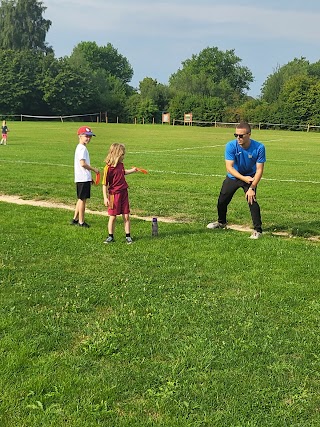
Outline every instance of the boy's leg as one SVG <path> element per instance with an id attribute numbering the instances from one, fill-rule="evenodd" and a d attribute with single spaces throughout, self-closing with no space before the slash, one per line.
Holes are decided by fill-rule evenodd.
<path id="1" fill-rule="evenodd" d="M 75 208 L 75 210 L 73 218 L 74 221 L 78 221 L 79 219 L 79 200 L 78 198 Z"/>
<path id="2" fill-rule="evenodd" d="M 84 222 L 86 203 L 86 199 L 78 199 L 76 206 L 75 212 L 74 219 L 78 219 L 79 223 L 79 224 L 83 224 L 85 221 Z"/>
<path id="3" fill-rule="evenodd" d="M 81 225 L 85 223 L 85 212 L 87 199 L 90 198 L 91 184 L 90 182 L 78 182 L 76 184 L 77 196 L 78 200 L 77 201 L 73 220 L 76 221 L 78 220 L 79 225 Z"/>

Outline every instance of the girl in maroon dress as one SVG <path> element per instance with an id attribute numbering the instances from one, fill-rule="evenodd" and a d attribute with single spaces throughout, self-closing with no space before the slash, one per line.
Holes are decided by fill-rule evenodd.
<path id="1" fill-rule="evenodd" d="M 114 234 L 117 215 L 122 215 L 124 223 L 124 228 L 126 236 L 126 242 L 131 245 L 132 239 L 130 233 L 130 209 L 128 195 L 128 185 L 124 176 L 132 173 L 137 172 L 137 168 L 133 167 L 127 170 L 124 168 L 123 161 L 125 154 L 125 145 L 118 143 L 113 143 L 110 147 L 108 154 L 105 160 L 106 165 L 104 169 L 103 180 L 102 179 L 104 203 L 108 210 L 109 219 L 108 226 L 108 232 L 109 234 L 104 243 L 110 243 L 114 242 Z"/>

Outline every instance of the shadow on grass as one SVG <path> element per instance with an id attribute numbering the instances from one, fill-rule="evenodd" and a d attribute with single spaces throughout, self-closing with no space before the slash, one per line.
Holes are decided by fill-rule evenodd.
<path id="1" fill-rule="evenodd" d="M 199 228 L 195 227 L 190 228 L 172 227 L 170 229 L 162 230 L 159 226 L 159 232 L 158 236 L 152 236 L 150 231 L 150 235 L 138 235 L 134 236 L 134 241 L 142 240 L 149 241 L 160 240 L 164 238 L 175 236 L 186 236 L 186 235 L 190 236 L 201 235 L 205 234 L 209 235 L 213 233 L 222 233 L 224 234 L 234 232 L 231 230 L 226 229 L 222 230 L 210 230 L 205 227 L 207 226 L 199 226 Z"/>
<path id="2" fill-rule="evenodd" d="M 283 225 L 279 224 L 274 224 L 267 228 L 265 228 L 265 231 L 273 232 L 278 231 L 285 231 L 294 236 L 308 237 L 313 236 L 319 236 L 320 234 L 320 221 L 314 221 L 310 222 L 304 222 L 296 223 L 292 225 L 287 224 Z"/>

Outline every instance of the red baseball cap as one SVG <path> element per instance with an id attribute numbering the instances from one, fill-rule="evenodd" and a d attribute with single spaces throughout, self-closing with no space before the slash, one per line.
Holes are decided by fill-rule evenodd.
<path id="1" fill-rule="evenodd" d="M 77 132 L 77 135 L 82 135 L 93 136 L 97 136 L 92 132 L 91 128 L 90 128 L 86 126 L 83 126 L 79 128 Z"/>

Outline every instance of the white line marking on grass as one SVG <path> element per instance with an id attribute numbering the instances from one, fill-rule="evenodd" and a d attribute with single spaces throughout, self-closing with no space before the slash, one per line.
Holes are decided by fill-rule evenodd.
<path id="1" fill-rule="evenodd" d="M 153 170 L 149 169 L 149 172 L 168 174 L 179 175 L 184 175 L 210 177 L 224 177 L 227 175 L 215 174 L 204 174 L 200 173 L 184 172 L 169 171 L 159 170 Z M 267 181 L 288 182 L 303 183 L 320 184 L 320 182 L 318 181 L 301 180 L 289 179 L 266 178 L 265 178 L 261 179 Z"/>
<path id="2" fill-rule="evenodd" d="M 163 174 L 184 175 L 204 177 L 220 177 L 222 178 L 226 176 L 225 174 L 206 174 L 202 173 L 184 172 L 169 171 L 159 170 L 155 170 L 149 169 L 149 172 L 151 172 Z M 269 181 L 286 182 L 299 183 L 316 184 L 320 184 L 320 181 L 306 180 L 289 179 L 267 178 L 262 178 L 262 180 Z M 52 166 L 56 167 L 57 166 L 56 162 L 55 164 L 47 163 L 22 161 L 16 160 L 18 161 L 8 160 L 0 160 L 11 163 L 32 164 L 39 165 Z M 59 164 L 59 166 L 73 168 L 73 165 L 69 165 Z"/>
<path id="3" fill-rule="evenodd" d="M 273 162 L 278 162 L 285 163 L 283 162 L 295 164 L 298 163 L 302 163 L 306 165 L 313 164 L 319 164 L 319 162 L 306 161 L 302 160 L 296 160 L 278 159 L 267 159 L 267 161 L 268 163 Z"/>
<path id="4" fill-rule="evenodd" d="M 74 165 L 73 164 L 71 165 L 67 165 L 59 163 L 60 164 L 56 163 L 53 164 L 51 163 L 38 162 L 32 161 L 14 160 L 7 160 L 1 159 L 0 163 L 1 162 L 13 163 L 24 164 L 30 164 L 37 165 L 52 166 L 57 167 L 57 165 L 64 167 L 72 167 L 73 169 Z"/>
<path id="5" fill-rule="evenodd" d="M 290 179 L 286 179 L 268 178 L 262 178 L 263 180 L 270 181 L 286 182 L 301 183 L 319 184 L 320 184 L 320 181 L 302 180 Z"/>
<path id="6" fill-rule="evenodd" d="M 130 151 L 130 154 L 139 154 L 150 153 L 157 154 L 155 153 L 174 152 L 181 151 L 194 150 L 206 148 L 211 148 L 222 147 L 226 145 L 224 144 L 219 145 L 202 146 L 196 147 L 188 147 L 172 149 L 162 150 L 155 150 L 137 151 Z"/>
<path id="7" fill-rule="evenodd" d="M 225 177 L 225 175 L 215 174 L 205 174 L 201 173 L 185 172 L 168 171 L 160 170 L 150 170 L 149 168 L 149 172 L 153 172 L 163 174 L 183 175 L 195 176 L 206 177 Z"/>

